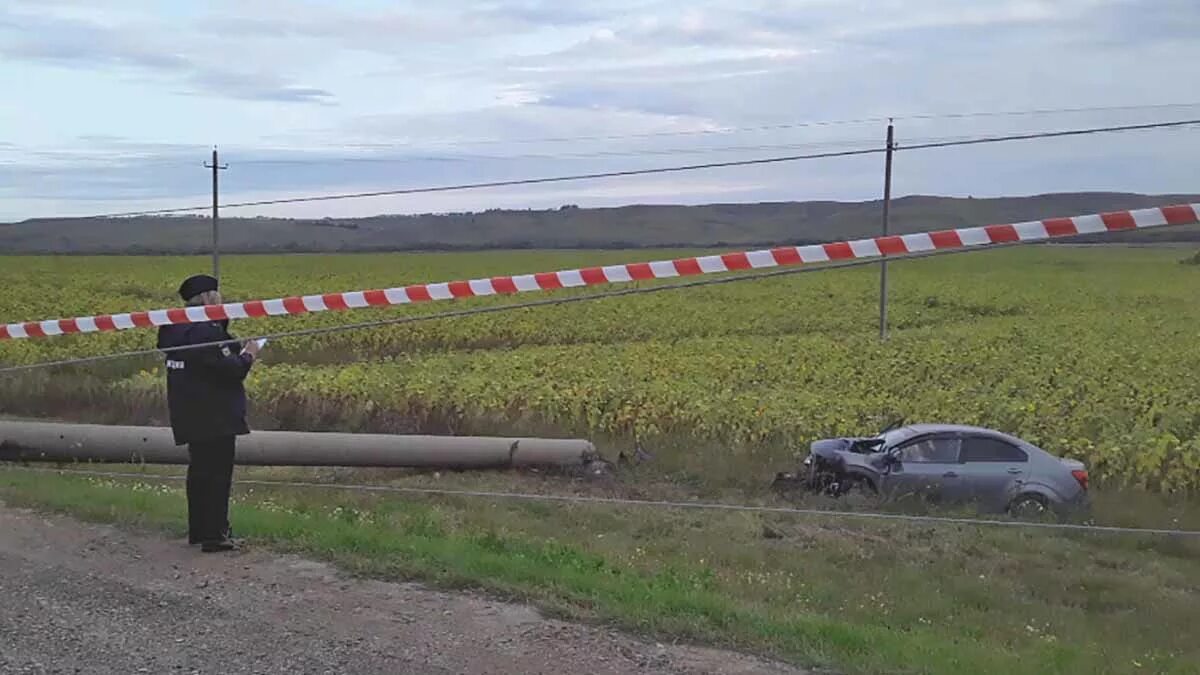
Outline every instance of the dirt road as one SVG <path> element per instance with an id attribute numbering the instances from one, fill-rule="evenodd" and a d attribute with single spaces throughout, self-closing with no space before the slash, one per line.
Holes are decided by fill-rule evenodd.
<path id="1" fill-rule="evenodd" d="M 531 607 L 495 601 L 478 595 L 434 591 L 418 585 L 352 579 L 321 563 L 259 551 L 206 556 L 182 542 L 0 506 L 0 673 L 256 673 L 423 673 L 801 673 L 787 666 L 720 650 L 648 643 L 608 629 L 547 619 Z"/>

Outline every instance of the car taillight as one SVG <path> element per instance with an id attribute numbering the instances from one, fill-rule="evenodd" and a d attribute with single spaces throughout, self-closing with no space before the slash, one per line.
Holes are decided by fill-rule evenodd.
<path id="1" fill-rule="evenodd" d="M 1088 490 L 1089 482 L 1088 471 L 1081 469 L 1072 470 L 1072 475 L 1084 490 Z"/>

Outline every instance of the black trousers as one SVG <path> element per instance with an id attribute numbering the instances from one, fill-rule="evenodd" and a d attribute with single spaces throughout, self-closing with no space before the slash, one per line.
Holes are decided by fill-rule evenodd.
<path id="1" fill-rule="evenodd" d="M 190 443 L 188 447 L 189 463 L 186 482 L 188 517 L 189 542 L 196 543 L 221 540 L 228 535 L 230 528 L 228 519 L 230 491 L 234 461 L 236 436 L 230 436 Z"/>

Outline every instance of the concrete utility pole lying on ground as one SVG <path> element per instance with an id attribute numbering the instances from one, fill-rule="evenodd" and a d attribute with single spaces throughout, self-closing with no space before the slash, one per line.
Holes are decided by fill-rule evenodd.
<path id="1" fill-rule="evenodd" d="M 583 466 L 600 459 L 592 443 L 584 440 L 482 437 L 455 437 L 273 431 L 257 431 L 237 442 L 236 463 L 241 465 L 286 466 L 398 467 L 464 469 Z M 188 464 L 186 448 L 175 445 L 170 428 L 94 425 L 15 421 L 0 421 L 0 460 L 33 461 L 82 461 L 165 464 Z"/>

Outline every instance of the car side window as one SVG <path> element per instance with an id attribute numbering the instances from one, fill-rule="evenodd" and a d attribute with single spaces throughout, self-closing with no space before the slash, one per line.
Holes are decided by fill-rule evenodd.
<path id="1" fill-rule="evenodd" d="M 959 459 L 960 440 L 953 437 L 928 437 L 906 444 L 900 448 L 900 457 L 902 462 L 923 463 L 957 463 Z"/>
<path id="2" fill-rule="evenodd" d="M 999 439 L 984 437 L 968 437 L 963 440 L 963 462 L 992 462 L 1023 463 L 1028 461 L 1028 456 L 1025 451 L 1011 444 Z"/>

